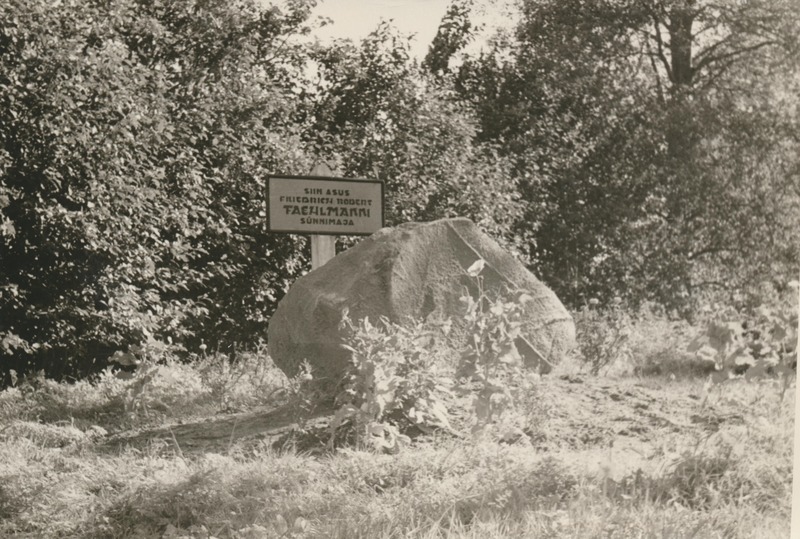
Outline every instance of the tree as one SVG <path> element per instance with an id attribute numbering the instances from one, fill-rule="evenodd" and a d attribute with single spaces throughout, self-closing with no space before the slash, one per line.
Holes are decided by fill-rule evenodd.
<path id="1" fill-rule="evenodd" d="M 433 74 L 450 74 L 450 60 L 473 40 L 476 27 L 471 18 L 475 0 L 453 0 L 449 6 L 440 24 L 423 62 L 423 67 Z"/>
<path id="2" fill-rule="evenodd" d="M 789 2 L 746 1 L 733 4 L 689 0 L 571 1 L 530 0 L 522 3 L 522 18 L 514 35 L 462 66 L 456 83 L 462 97 L 473 103 L 480 117 L 480 140 L 496 142 L 513 159 L 528 211 L 518 230 L 535 223 L 529 242 L 532 267 L 570 304 L 621 295 L 635 301 L 653 300 L 670 307 L 689 309 L 711 289 L 738 294 L 753 280 L 791 275 L 797 266 L 797 138 L 796 94 L 798 15 Z"/>
<path id="3" fill-rule="evenodd" d="M 427 79 L 424 71 L 410 58 L 407 40 L 388 24 L 382 24 L 358 45 L 345 42 L 319 51 L 315 57 L 320 78 L 304 97 L 306 113 L 303 119 L 308 143 L 335 162 L 341 174 L 356 177 L 377 177 L 385 182 L 387 195 L 386 224 L 394 225 L 409 221 L 425 221 L 445 217 L 463 216 L 471 218 L 488 232 L 509 243 L 514 243 L 510 228 L 519 210 L 515 186 L 510 176 L 507 160 L 498 157 L 492 144 L 474 145 L 476 129 L 473 113 L 469 107 L 457 103 Z"/>
<path id="4" fill-rule="evenodd" d="M 309 170 L 311 160 L 300 150 L 299 135 L 290 122 L 293 90 L 303 51 L 287 44 L 287 36 L 302 32 L 312 2 L 293 1 L 286 10 L 260 8 L 251 1 L 118 0 L 109 2 L 14 0 L 0 5 L 0 260 L 0 348 L 4 369 L 46 368 L 53 376 L 76 376 L 102 368 L 113 351 L 155 342 L 193 350 L 200 344 L 227 349 L 265 334 L 267 317 L 290 280 L 306 263 L 297 250 L 299 239 L 265 234 L 263 188 L 265 175 L 276 170 Z"/>

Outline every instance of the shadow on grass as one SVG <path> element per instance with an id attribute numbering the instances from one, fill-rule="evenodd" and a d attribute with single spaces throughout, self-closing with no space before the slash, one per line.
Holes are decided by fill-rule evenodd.
<path id="1" fill-rule="evenodd" d="M 676 378 L 687 379 L 700 379 L 704 378 L 715 371 L 715 363 L 689 355 L 679 355 L 663 353 L 649 358 L 647 362 L 635 369 L 635 374 L 639 376 L 646 376 L 651 377 L 675 375 Z"/>
<path id="2" fill-rule="evenodd" d="M 152 446 L 153 442 L 160 442 L 179 454 L 190 453 L 225 452 L 238 445 L 257 444 L 261 446 L 267 445 L 279 450 L 288 446 L 305 452 L 324 447 L 327 424 L 334 411 L 331 407 L 320 407 L 305 416 L 298 413 L 296 406 L 290 403 L 270 410 L 233 414 L 208 418 L 196 422 L 168 425 L 144 431 L 123 433 L 110 437 L 104 445 L 105 449 L 115 451 L 127 446 L 139 449 Z"/>

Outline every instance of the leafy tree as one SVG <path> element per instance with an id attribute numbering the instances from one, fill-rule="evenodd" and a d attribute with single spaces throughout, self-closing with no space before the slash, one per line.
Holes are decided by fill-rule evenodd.
<path id="1" fill-rule="evenodd" d="M 45 368 L 53 375 L 77 375 L 101 368 L 112 351 L 159 341 L 194 350 L 201 343 L 227 349 L 263 335 L 268 315 L 288 282 L 306 263 L 298 251 L 299 239 L 265 234 L 263 189 L 264 175 L 276 170 L 309 170 L 311 161 L 300 151 L 299 133 L 288 120 L 293 110 L 292 94 L 303 51 L 287 43 L 287 37 L 302 32 L 312 2 L 293 1 L 286 10 L 260 8 L 252 1 L 118 0 L 108 2 L 13 0 L 0 5 L 0 258 L 0 347 L 3 369 Z"/>
<path id="2" fill-rule="evenodd" d="M 449 6 L 441 22 L 423 63 L 423 67 L 434 74 L 450 74 L 450 60 L 473 40 L 476 27 L 471 18 L 474 6 L 474 0 L 453 0 Z"/>
<path id="3" fill-rule="evenodd" d="M 519 211 L 515 185 L 509 174 L 508 160 L 499 157 L 492 144 L 474 144 L 476 125 L 471 109 L 454 101 L 449 95 L 428 80 L 423 69 L 410 58 L 407 40 L 388 24 L 382 24 L 357 46 L 346 41 L 321 51 L 315 56 L 320 80 L 305 94 L 306 112 L 303 120 L 308 141 L 320 154 L 330 156 L 342 174 L 357 177 L 377 177 L 385 182 L 388 196 L 386 218 L 389 225 L 415 220 L 425 221 L 443 217 L 464 216 L 471 218 L 486 230 L 503 240 L 514 243 L 509 230 Z"/>
<path id="4" fill-rule="evenodd" d="M 250 346 L 265 333 L 268 318 L 289 283 L 307 267 L 302 237 L 267 234 L 263 181 L 271 172 L 307 172 L 317 157 L 328 158 L 341 175 L 382 178 L 388 189 L 387 224 L 463 215 L 528 256 L 530 264 L 568 303 L 620 295 L 634 301 L 652 300 L 687 311 L 711 291 L 743 301 L 747 283 L 797 274 L 800 253 L 800 197 L 798 43 L 800 17 L 789 0 L 748 0 L 733 4 L 703 0 L 523 0 L 516 32 L 494 38 L 492 48 L 451 72 L 451 60 L 473 36 L 470 0 L 454 0 L 422 66 L 409 56 L 407 39 L 385 23 L 359 44 L 310 45 L 293 37 L 305 34 L 314 0 L 290 0 L 279 8 L 251 0 L 91 0 L 11 0 L 0 5 L 0 347 L 3 372 L 45 367 L 53 375 L 78 376 L 101 368 L 115 351 L 223 349 Z"/>
<path id="5" fill-rule="evenodd" d="M 710 290 L 721 290 L 732 297 L 755 279 L 787 277 L 798 268 L 797 217 L 798 213 L 796 53 L 800 16 L 789 2 L 746 1 L 733 4 L 698 0 L 638 1 L 529 0 L 521 3 L 522 18 L 514 34 L 495 41 L 494 49 L 464 63 L 456 81 L 461 97 L 473 103 L 480 117 L 480 139 L 498 144 L 514 160 L 527 212 L 517 231 L 534 230 L 528 241 L 532 267 L 567 301 L 577 305 L 591 297 L 625 296 L 634 301 L 655 300 L 670 307 L 689 309 Z"/>

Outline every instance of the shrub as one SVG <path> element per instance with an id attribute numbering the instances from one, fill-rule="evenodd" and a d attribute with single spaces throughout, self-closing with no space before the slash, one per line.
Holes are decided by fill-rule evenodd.
<path id="1" fill-rule="evenodd" d="M 449 339 L 451 321 L 413 322 L 404 326 L 382 319 L 377 327 L 367 319 L 354 323 L 345 315 L 342 326 L 349 331 L 346 347 L 352 352 L 352 367 L 346 378 L 343 391 L 336 398 L 337 411 L 331 425 L 331 444 L 344 425 L 352 426 L 357 444 L 393 451 L 410 439 L 402 432 L 413 426 L 425 432 L 437 427 L 452 431 L 445 402 L 454 395 L 450 390 L 453 372 L 460 383 L 453 388 L 462 395 L 473 395 L 474 434 L 483 432 L 519 400 L 520 392 L 531 395 L 533 376 L 525 375 L 515 341 L 520 335 L 525 303 L 531 298 L 521 293 L 515 300 L 488 297 L 480 275 L 485 263 L 479 259 L 466 272 L 476 282 L 478 292 L 476 299 L 467 293 L 461 299 L 465 307 L 465 327 L 457 338 Z M 457 360 L 451 351 L 454 346 L 459 347 Z"/>
<path id="2" fill-rule="evenodd" d="M 444 400 L 449 393 L 444 375 L 447 351 L 444 343 L 449 327 L 448 323 L 439 324 L 415 322 L 407 328 L 383 318 L 377 327 L 366 318 L 354 324 L 345 313 L 342 327 L 349 332 L 346 346 L 352 354 L 352 367 L 345 380 L 343 389 L 335 399 L 338 409 L 330 425 L 332 445 L 337 432 L 345 425 L 351 426 L 357 445 L 392 451 L 398 450 L 400 445 L 410 440 L 400 431 L 412 425 L 426 431 L 435 427 L 451 429 Z"/>
<path id="3" fill-rule="evenodd" d="M 614 364 L 631 358 L 630 340 L 632 323 L 630 318 L 623 308 L 621 299 L 617 297 L 605 308 L 599 307 L 599 302 L 595 299 L 590 300 L 582 309 L 573 314 L 576 326 L 576 338 L 580 359 L 589 367 L 591 374 L 598 374 L 602 369 L 607 368 Z"/>
<path id="4" fill-rule="evenodd" d="M 293 387 L 282 371 L 276 367 L 263 346 L 259 346 L 256 350 L 237 354 L 235 358 L 229 354 L 217 352 L 201 355 L 193 358 L 194 367 L 200 375 L 203 385 L 208 389 L 210 400 L 219 410 L 234 411 L 255 406 L 281 402 L 293 391 Z"/>
<path id="5" fill-rule="evenodd" d="M 688 346 L 687 350 L 715 363 L 716 371 L 711 378 L 711 383 L 722 383 L 733 374 L 744 374 L 748 380 L 778 375 L 783 381 L 781 395 L 783 396 L 794 376 L 797 360 L 798 328 L 798 316 L 797 289 L 800 283 L 792 281 L 787 288 L 791 293 L 742 312 L 730 307 L 707 309 L 707 319 L 703 328 Z"/>
<path id="6" fill-rule="evenodd" d="M 476 422 L 473 428 L 474 433 L 481 431 L 506 410 L 514 405 L 515 400 L 510 383 L 512 379 L 525 379 L 522 372 L 522 359 L 514 342 L 520 337 L 525 303 L 532 298 L 523 292 L 514 300 L 508 300 L 502 297 L 490 298 L 485 291 L 481 275 L 485 262 L 479 259 L 466 272 L 475 282 L 478 290 L 477 299 L 468 294 L 461 297 L 465 310 L 467 342 L 462 352 L 457 378 L 477 381 L 480 387 L 473 401 Z"/>
<path id="7" fill-rule="evenodd" d="M 632 317 L 629 344 L 632 374 L 641 375 L 666 375 L 687 378 L 694 378 L 708 374 L 710 367 L 709 363 L 686 351 L 685 346 L 688 336 L 695 330 L 688 321 L 671 317 L 653 304 L 644 304 Z"/>

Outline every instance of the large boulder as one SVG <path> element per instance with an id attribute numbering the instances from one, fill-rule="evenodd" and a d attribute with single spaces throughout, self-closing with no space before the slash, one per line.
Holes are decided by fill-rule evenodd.
<path id="1" fill-rule="evenodd" d="M 526 364 L 542 372 L 547 372 L 574 344 L 575 328 L 571 317 L 554 293 L 525 268 L 520 262 L 464 217 L 424 223 L 409 223 L 381 230 L 296 281 L 282 300 L 270 321 L 268 331 L 270 354 L 277 365 L 289 376 L 295 376 L 304 359 L 309 362 L 316 377 L 338 384 L 346 369 L 351 355 L 343 348 L 339 325 L 346 308 L 352 321 L 367 317 L 375 323 L 382 315 L 394 322 L 402 323 L 410 318 L 451 317 L 455 327 L 463 316 L 464 305 L 459 299 L 468 288 L 476 296 L 474 281 L 465 271 L 480 258 L 486 261 L 481 274 L 487 294 L 525 291 L 533 300 L 526 302 L 526 321 L 517 346 Z"/>

